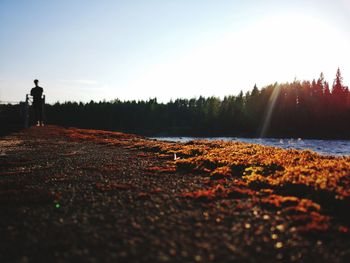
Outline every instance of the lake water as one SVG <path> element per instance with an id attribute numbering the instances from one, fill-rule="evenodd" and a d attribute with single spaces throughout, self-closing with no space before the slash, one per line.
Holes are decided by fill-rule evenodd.
<path id="1" fill-rule="evenodd" d="M 239 141 L 243 142 L 259 144 L 269 146 L 273 146 L 282 148 L 287 149 L 295 149 L 304 150 L 308 149 L 324 155 L 350 156 L 350 140 L 326 140 L 304 139 L 285 139 L 263 138 L 250 138 L 228 137 L 153 137 L 151 138 L 164 141 L 183 142 L 187 142 L 193 140 L 212 140 L 235 141 Z"/>

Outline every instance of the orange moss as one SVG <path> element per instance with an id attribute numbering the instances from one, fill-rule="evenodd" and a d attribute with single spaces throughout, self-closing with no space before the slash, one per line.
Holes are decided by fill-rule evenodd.
<path id="1" fill-rule="evenodd" d="M 15 175 L 26 174 L 30 172 L 31 171 L 9 171 L 7 172 L 0 172 L 0 177 L 3 176 L 10 176 Z"/>
<path id="2" fill-rule="evenodd" d="M 150 196 L 150 194 L 145 192 L 140 192 L 139 194 L 138 192 L 138 196 L 137 194 L 138 198 L 143 199 L 149 198 Z"/>
<path id="3" fill-rule="evenodd" d="M 156 166 L 152 166 L 154 167 L 150 167 L 146 169 L 147 172 L 154 173 L 174 173 L 176 171 L 176 167 L 174 166 L 168 166 L 164 167 Z"/>
<path id="4" fill-rule="evenodd" d="M 130 184 L 125 183 L 113 182 L 109 182 L 107 183 L 96 183 L 95 186 L 97 190 L 104 191 L 125 190 L 131 190 L 135 188 L 135 186 Z"/>
<path id="5" fill-rule="evenodd" d="M 349 233 L 349 231 L 348 227 L 343 226 L 339 226 L 338 229 L 338 231 L 342 233 L 347 233 L 345 234 Z"/>
<path id="6" fill-rule="evenodd" d="M 219 184 L 207 190 L 202 190 L 195 192 L 189 192 L 181 194 L 182 198 L 183 197 L 193 198 L 200 201 L 210 201 L 215 199 L 232 198 L 239 198 L 251 196 L 255 195 L 255 191 L 245 188 L 233 187 L 225 188 L 223 185 Z"/>
<path id="7" fill-rule="evenodd" d="M 310 151 L 286 150 L 258 145 L 238 142 L 210 141 L 193 141 L 186 143 L 175 143 L 150 140 L 140 136 L 120 133 L 94 130 L 72 129 L 58 129 L 52 128 L 51 132 L 66 136 L 74 140 L 87 140 L 97 143 L 120 146 L 133 149 L 138 149 L 144 152 L 156 152 L 159 157 L 173 162 L 174 166 L 170 165 L 149 168 L 145 171 L 151 175 L 159 173 L 173 173 L 176 169 L 185 171 L 189 174 L 198 173 L 208 177 L 210 181 L 218 183 L 219 179 L 221 183 L 206 190 L 198 191 L 194 193 L 184 193 L 183 196 L 198 199 L 209 200 L 239 196 L 256 196 L 262 204 L 279 209 L 291 216 L 297 216 L 321 210 L 321 206 L 326 205 L 330 208 L 336 207 L 336 213 L 349 209 L 350 191 L 350 157 L 342 157 L 322 156 Z M 326 227 L 311 223 L 305 229 L 323 229 Z M 223 180 L 230 181 L 235 187 L 223 187 Z M 316 222 L 318 217 L 322 222 L 321 216 L 315 216 L 310 222 Z M 113 189 L 113 186 L 99 186 L 104 189 Z M 299 199 L 306 196 L 318 203 L 306 199 Z M 174 154 L 181 159 L 174 161 Z M 275 195 L 277 193 L 287 195 L 285 196 Z M 142 153 L 138 157 L 147 156 Z M 120 187 L 126 189 L 130 187 Z"/>
<path id="8" fill-rule="evenodd" d="M 139 192 L 137 196 L 139 197 L 137 198 L 143 199 L 147 199 L 151 197 L 151 195 L 157 194 L 163 191 L 159 188 L 155 188 L 148 192 Z"/>
<path id="9" fill-rule="evenodd" d="M 317 232 L 326 232 L 329 228 L 330 222 L 330 218 L 329 216 L 321 215 L 320 213 L 316 212 L 310 212 L 312 213 L 307 213 L 300 215 L 298 215 L 290 216 L 291 224 L 295 226 L 298 232 L 303 233 L 309 234 Z"/>
<path id="10" fill-rule="evenodd" d="M 261 199 L 260 202 L 264 205 L 273 206 L 271 207 L 279 208 L 292 205 L 297 205 L 299 202 L 299 198 L 291 196 L 281 196 L 273 194 L 272 194 L 267 197 Z"/>
<path id="11" fill-rule="evenodd" d="M 68 157 L 73 156 L 80 154 L 78 151 L 71 151 L 73 152 L 69 152 L 60 154 L 62 156 Z"/>
<path id="12" fill-rule="evenodd" d="M 330 221 L 330 217 L 320 214 L 321 209 L 320 205 L 308 199 L 301 199 L 296 197 L 290 196 L 281 196 L 272 194 L 267 197 L 260 199 L 260 203 L 270 208 L 278 208 L 281 212 L 287 216 L 290 221 L 290 224 L 295 227 L 298 232 L 303 233 L 307 233 L 324 232 L 329 229 Z"/>
<path id="13" fill-rule="evenodd" d="M 211 179 L 217 180 L 215 179 L 221 179 L 226 177 L 230 177 L 232 174 L 232 169 L 226 166 L 222 166 L 224 167 L 219 167 L 217 168 L 213 171 L 210 174 Z"/>

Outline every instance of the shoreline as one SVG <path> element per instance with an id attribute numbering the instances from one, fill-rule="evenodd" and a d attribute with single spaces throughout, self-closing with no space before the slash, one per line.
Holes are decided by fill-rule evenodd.
<path id="1" fill-rule="evenodd" d="M 292 138 L 285 138 L 281 139 L 277 138 L 254 138 L 232 137 L 182 137 L 178 137 L 149 137 L 150 139 L 154 139 L 166 142 L 173 142 L 186 143 L 190 141 L 197 140 L 219 141 L 232 142 L 239 142 L 256 144 L 260 145 L 265 146 L 277 147 L 283 149 L 308 150 L 312 151 L 319 154 L 326 156 L 350 156 L 350 140 L 327 140 Z"/>
<path id="2" fill-rule="evenodd" d="M 181 144 L 150 140 L 142 136 L 106 131 L 47 126 L 34 127 L 0 139 L 0 204 L 4 212 L 1 218 L 1 240 L 4 245 L 0 252 L 0 260 L 8 262 L 48 260 L 54 262 L 65 260 L 78 260 L 88 262 L 102 261 L 173 262 L 187 261 L 202 262 L 228 262 L 233 260 L 248 262 L 292 262 L 297 261 L 310 262 L 317 257 L 320 262 L 346 262 L 350 254 L 349 214 L 350 194 L 350 157 L 322 156 L 308 151 L 286 150 L 237 142 L 195 141 Z"/>

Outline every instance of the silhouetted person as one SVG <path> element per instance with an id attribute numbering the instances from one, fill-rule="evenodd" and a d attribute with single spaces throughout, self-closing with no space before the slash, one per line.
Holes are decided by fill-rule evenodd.
<path id="1" fill-rule="evenodd" d="M 31 89 L 30 95 L 33 97 L 33 106 L 35 113 L 35 120 L 37 124 L 37 126 L 43 126 L 43 103 L 42 94 L 43 96 L 43 88 L 38 86 L 39 81 L 36 79 L 34 80 L 35 86 L 35 87 Z"/>

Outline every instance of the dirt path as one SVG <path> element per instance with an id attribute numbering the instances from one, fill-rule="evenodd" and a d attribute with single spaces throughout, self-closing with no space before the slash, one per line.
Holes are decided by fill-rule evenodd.
<path id="1" fill-rule="evenodd" d="M 350 238 L 346 231 L 339 231 L 339 225 L 331 226 L 326 232 L 300 233 L 285 214 L 278 210 L 259 205 L 254 196 L 231 196 L 208 201 L 186 198 L 184 194 L 212 188 L 205 176 L 176 170 L 172 159 L 162 156 L 156 152 L 146 152 L 122 145 L 104 144 L 82 139 L 78 140 L 67 136 L 65 129 L 50 127 L 29 129 L 17 134 L 0 139 L 0 262 L 233 262 L 350 262 Z"/>

